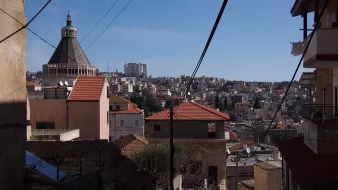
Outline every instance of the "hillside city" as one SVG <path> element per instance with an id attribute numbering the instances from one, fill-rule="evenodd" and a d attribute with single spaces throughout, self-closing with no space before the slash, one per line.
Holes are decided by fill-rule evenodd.
<path id="1" fill-rule="evenodd" d="M 300 78 L 294 78 L 290 81 L 271 82 L 230 80 L 218 77 L 189 75 L 153 77 L 149 72 L 150 64 L 134 62 L 121 63 L 124 67 L 124 71 L 100 71 L 87 57 L 78 40 L 77 17 L 68 12 L 64 25 L 60 26 L 60 40 L 54 51 L 37 72 L 26 71 L 26 32 L 34 32 L 27 25 L 13 35 L 9 35 L 21 22 L 26 24 L 24 2 L 15 0 L 16 7 L 8 0 L 0 0 L 0 8 L 8 11 L 7 16 L 0 16 L 0 23 L 8 25 L 0 30 L 0 62 L 3 66 L 0 76 L 1 112 L 0 126 L 2 141 L 0 160 L 3 166 L 0 172 L 0 189 L 55 190 L 153 190 L 157 189 L 184 190 L 262 190 L 337 189 L 337 141 L 338 67 L 337 37 L 338 10 L 335 1 L 296 1 L 291 11 L 292 17 L 303 16 L 303 41 L 290 43 L 291 55 L 300 57 L 303 68 L 313 68 L 313 72 L 302 72 Z M 308 29 L 307 15 L 314 11 L 314 29 Z M 17 20 L 8 15 L 22 15 Z M 23 53 L 13 55 L 13 48 Z"/>

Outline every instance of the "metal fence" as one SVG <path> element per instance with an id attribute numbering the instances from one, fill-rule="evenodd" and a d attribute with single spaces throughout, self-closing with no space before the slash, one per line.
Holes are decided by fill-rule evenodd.
<path id="1" fill-rule="evenodd" d="M 337 116 L 338 109 L 337 105 L 325 104 L 306 104 L 302 105 L 302 108 L 299 113 L 303 118 L 310 120 L 314 123 L 319 124 L 326 124 L 337 123 L 338 114 Z"/>

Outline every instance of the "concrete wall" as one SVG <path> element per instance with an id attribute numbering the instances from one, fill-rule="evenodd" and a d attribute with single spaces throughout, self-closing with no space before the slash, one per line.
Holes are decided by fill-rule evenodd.
<path id="1" fill-rule="evenodd" d="M 71 101 L 67 104 L 69 104 L 69 129 L 80 129 L 80 138 L 78 139 L 100 139 L 100 102 L 98 101 Z"/>
<path id="2" fill-rule="evenodd" d="M 100 109 L 99 107 L 100 112 L 99 115 L 100 113 L 99 129 L 99 139 L 109 139 L 109 97 L 107 96 L 108 92 L 108 90 L 107 92 L 109 84 L 106 78 L 105 81 L 104 86 L 101 93 L 100 102 Z"/>
<path id="3" fill-rule="evenodd" d="M 67 104 L 65 99 L 31 99 L 30 102 L 31 121 L 32 125 L 32 129 L 36 129 L 36 123 L 39 122 L 55 122 L 55 129 L 66 129 L 67 121 L 66 117 L 67 118 L 66 114 Z"/>
<path id="4" fill-rule="evenodd" d="M 208 123 L 215 123 L 216 125 L 216 138 L 224 139 L 225 138 L 224 127 L 224 121 L 174 121 L 174 136 L 177 138 L 192 138 L 207 139 L 208 137 Z M 168 138 L 170 134 L 170 123 L 167 119 L 166 121 L 149 121 L 149 137 L 152 138 Z M 154 131 L 154 126 L 156 125 L 160 125 L 160 131 Z"/>
<path id="5" fill-rule="evenodd" d="M 27 136 L 26 135 L 26 128 L 25 124 L 27 119 L 26 108 L 26 45 L 26 30 L 21 30 L 21 31 L 0 44 L 0 61 L 1 65 L 0 74 L 0 143 L 0 163 L 2 163 L 0 174 L 0 189 L 13 189 L 20 190 L 24 188 L 25 156 L 24 147 Z M 24 4 L 24 0 L 0 0 L 0 7 L 25 25 L 26 22 Z M 1 12 L 0 21 L 0 39 L 3 39 L 21 27 L 22 25 L 10 17 L 2 13 Z M 8 127 L 14 124 L 22 124 L 18 127 Z"/>

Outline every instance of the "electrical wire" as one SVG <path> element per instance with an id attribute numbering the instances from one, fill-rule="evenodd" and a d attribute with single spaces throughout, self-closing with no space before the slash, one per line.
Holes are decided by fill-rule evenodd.
<path id="1" fill-rule="evenodd" d="M 196 66 L 193 72 L 191 77 L 186 86 L 186 88 L 180 99 L 179 104 L 174 110 L 175 111 L 180 105 L 183 101 L 193 81 L 200 66 L 208 49 L 211 42 L 216 31 L 221 18 L 223 14 L 225 8 L 227 4 L 228 0 L 224 0 L 218 15 L 213 27 L 206 44 L 204 49 Z"/>
<path id="2" fill-rule="evenodd" d="M 15 34 L 28 27 L 29 24 L 43 11 L 51 1 L 52 0 L 48 0 L 46 4 L 30 19 L 27 23 L 17 30 L 3 39 L 1 41 L 0 39 L 0 44 L 11 37 L 15 35 Z"/>
<path id="3" fill-rule="evenodd" d="M 95 28 L 100 24 L 98 23 L 102 23 L 101 22 L 108 14 L 115 6 L 116 4 L 119 0 L 116 0 L 114 3 L 108 10 L 101 18 L 91 29 L 84 37 L 80 42 L 80 44 L 88 37 L 90 33 L 92 33 Z"/>
<path id="4" fill-rule="evenodd" d="M 286 97 L 298 71 L 301 64 L 307 51 L 315 33 L 320 26 L 320 21 L 327 7 L 328 1 L 329 0 L 326 0 L 321 13 L 317 21 L 316 22 L 315 27 L 312 33 L 303 53 L 301 59 L 300 59 L 295 71 L 290 82 L 289 83 L 286 91 L 271 121 L 268 128 L 266 130 L 264 134 L 262 139 L 264 140 L 265 137 L 268 133 L 277 115 L 281 108 L 283 103 L 286 98 Z M 261 143 L 259 142 L 258 142 L 259 144 Z M 257 146 L 256 150 L 258 148 Z"/>
<path id="5" fill-rule="evenodd" d="M 124 7 L 114 18 L 106 27 L 92 42 L 85 50 L 86 51 L 98 40 L 101 36 L 113 23 L 126 9 L 133 0 L 130 0 Z"/>
<path id="6" fill-rule="evenodd" d="M 41 40 L 47 44 L 55 49 L 56 49 L 56 46 L 55 46 L 46 40 L 36 33 L 29 28 L 27 27 L 25 28 Z M 21 22 L 7 12 L 0 7 L 0 10 L 7 15 L 16 21 L 23 26 L 24 26 Z M 68 55 L 65 55 L 65 52 L 62 52 L 62 54 L 66 56 L 73 61 L 76 62 L 76 60 L 72 58 Z"/>

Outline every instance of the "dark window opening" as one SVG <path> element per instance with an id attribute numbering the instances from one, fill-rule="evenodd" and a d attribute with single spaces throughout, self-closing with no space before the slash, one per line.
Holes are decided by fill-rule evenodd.
<path id="1" fill-rule="evenodd" d="M 208 126 L 208 138 L 216 138 L 216 128 L 215 123 L 209 123 Z"/>
<path id="2" fill-rule="evenodd" d="M 113 109 L 113 107 L 111 106 L 109 106 L 109 111 L 112 111 Z"/>
<path id="3" fill-rule="evenodd" d="M 161 131 L 160 125 L 154 125 L 154 131 Z"/>
<path id="4" fill-rule="evenodd" d="M 216 186 L 217 186 L 217 166 L 209 166 L 208 171 L 208 185 L 209 187 Z"/>
<path id="5" fill-rule="evenodd" d="M 190 174 L 197 174 L 201 173 L 202 167 L 202 161 L 194 161 L 194 162 L 190 164 Z"/>
<path id="6" fill-rule="evenodd" d="M 55 129 L 55 123 L 53 122 L 36 122 L 36 129 Z"/>
<path id="7" fill-rule="evenodd" d="M 120 110 L 120 106 L 118 105 L 117 104 L 115 109 L 118 111 Z"/>

